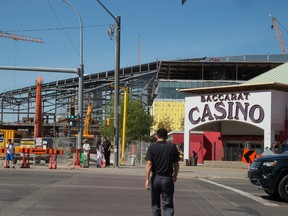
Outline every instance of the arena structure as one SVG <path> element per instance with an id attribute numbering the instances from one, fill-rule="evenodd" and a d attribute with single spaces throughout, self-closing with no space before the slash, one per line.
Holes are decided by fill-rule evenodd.
<path id="1" fill-rule="evenodd" d="M 121 87 L 128 86 L 134 98 L 141 99 L 146 106 L 148 111 L 153 115 L 156 123 L 155 128 L 160 121 L 169 121 L 172 131 L 184 131 L 184 109 L 185 97 L 190 93 L 177 91 L 177 89 L 203 88 L 204 87 L 234 85 L 242 84 L 247 81 L 288 61 L 288 55 L 281 55 L 252 55 L 217 57 L 212 58 L 208 57 L 188 59 L 182 59 L 170 61 L 157 61 L 145 64 L 122 68 L 119 75 L 120 79 L 120 98 L 123 92 Z M 72 107 L 74 109 L 77 117 L 77 97 L 78 77 L 73 78 L 66 79 L 45 83 L 45 79 L 42 85 L 42 100 L 44 123 L 43 121 L 44 133 L 45 136 L 65 136 L 69 125 L 68 118 Z M 0 93 L 0 129 L 24 129 L 29 131 L 33 131 L 33 120 L 35 112 L 35 103 L 36 85 L 8 91 Z M 89 103 L 92 102 L 92 117 L 93 121 L 91 127 L 94 133 L 97 133 L 97 128 L 100 122 L 104 120 L 105 116 L 105 108 L 113 100 L 114 84 L 114 70 L 91 74 L 84 76 L 84 117 Z M 11 119 L 17 119 L 11 123 Z"/>

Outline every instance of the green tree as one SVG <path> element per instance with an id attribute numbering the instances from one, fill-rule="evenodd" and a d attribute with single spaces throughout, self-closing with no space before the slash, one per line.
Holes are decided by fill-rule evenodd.
<path id="1" fill-rule="evenodd" d="M 133 140 L 140 140 L 144 137 L 150 137 L 150 130 L 153 124 L 153 118 L 145 109 L 145 105 L 142 101 L 138 99 L 136 100 L 132 100 L 130 95 L 128 95 L 127 106 L 126 132 L 126 143 L 129 143 Z M 105 109 L 110 110 L 109 114 L 106 116 L 105 120 L 100 123 L 100 127 L 99 129 L 101 134 L 108 137 L 112 139 L 114 135 L 114 109 L 113 111 L 114 104 L 111 102 L 110 106 Z M 123 120 L 123 112 L 124 108 L 123 104 L 123 99 L 121 99 L 119 105 L 120 103 L 119 124 L 119 137 L 122 138 Z M 111 119 L 110 126 L 106 126 L 106 121 L 107 117 Z"/>
<path id="2" fill-rule="evenodd" d="M 165 128 L 168 132 L 170 132 L 174 129 L 172 128 L 173 122 L 173 121 L 169 116 L 167 117 L 161 118 L 159 122 L 158 123 L 156 131 L 157 130 L 161 128 Z"/>

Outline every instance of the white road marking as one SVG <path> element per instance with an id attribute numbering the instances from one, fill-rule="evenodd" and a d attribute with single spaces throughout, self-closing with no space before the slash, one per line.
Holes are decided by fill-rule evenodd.
<path id="1" fill-rule="evenodd" d="M 256 201 L 257 202 L 258 202 L 266 206 L 275 207 L 280 205 L 276 204 L 270 202 L 266 200 L 261 198 L 262 197 L 257 197 L 251 194 L 238 189 L 233 188 L 225 185 L 214 182 L 209 180 L 203 179 L 199 179 L 199 180 L 215 185 L 232 191 L 237 193 L 241 194 L 241 195 Z"/>

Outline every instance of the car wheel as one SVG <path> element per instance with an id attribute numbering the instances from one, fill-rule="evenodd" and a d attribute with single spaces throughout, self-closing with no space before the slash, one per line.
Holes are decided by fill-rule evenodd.
<path id="1" fill-rule="evenodd" d="M 278 188 L 278 192 L 280 196 L 283 200 L 283 201 L 288 202 L 288 175 L 287 175 L 283 177 L 280 182 Z"/>

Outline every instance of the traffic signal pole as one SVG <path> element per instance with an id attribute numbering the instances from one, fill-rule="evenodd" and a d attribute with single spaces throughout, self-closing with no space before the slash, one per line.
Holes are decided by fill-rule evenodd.
<path id="1" fill-rule="evenodd" d="M 99 0 L 96 0 L 107 13 L 115 20 L 116 24 L 116 39 L 115 64 L 115 68 L 114 83 L 115 81 L 114 88 L 114 138 L 114 144 L 116 148 L 116 151 L 114 151 L 114 163 L 117 168 L 119 165 L 119 81 L 120 61 L 120 45 L 121 19 L 120 15 L 115 17 Z"/>

